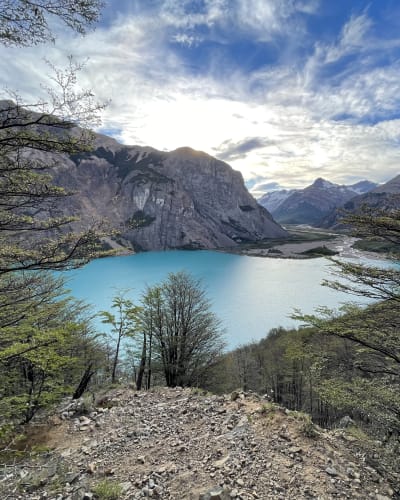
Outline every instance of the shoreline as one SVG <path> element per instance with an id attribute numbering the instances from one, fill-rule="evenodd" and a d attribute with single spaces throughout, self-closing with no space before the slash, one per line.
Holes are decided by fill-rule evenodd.
<path id="1" fill-rule="evenodd" d="M 351 246 L 360 238 L 344 235 L 337 235 L 337 237 L 324 240 L 318 240 L 303 242 L 290 242 L 272 246 L 269 248 L 241 248 L 223 249 L 222 252 L 255 257 L 278 259 L 286 259 L 301 260 L 328 257 L 338 257 L 358 259 L 367 258 L 373 260 L 386 260 L 386 255 L 356 249 Z M 333 253 L 313 253 L 309 251 L 316 250 L 322 247 Z M 303 252 L 310 252 L 309 254 Z"/>
<path id="2" fill-rule="evenodd" d="M 256 243 L 254 246 L 244 247 L 206 248 L 198 250 L 219 252 L 254 257 L 277 259 L 306 260 L 310 259 L 335 256 L 339 257 L 359 259 L 366 258 L 373 260 L 386 260 L 385 254 L 380 254 L 356 249 L 351 246 L 359 239 L 348 235 L 327 233 L 328 239 L 317 239 L 309 241 L 295 242 L 289 240 L 287 243 L 281 243 L 265 248 L 259 248 Z M 115 244 L 111 250 L 114 251 L 112 256 L 118 257 L 150 252 L 151 250 L 140 252 Z M 163 251 L 185 250 L 179 248 L 167 249 Z M 318 249 L 323 249 L 319 254 Z"/>

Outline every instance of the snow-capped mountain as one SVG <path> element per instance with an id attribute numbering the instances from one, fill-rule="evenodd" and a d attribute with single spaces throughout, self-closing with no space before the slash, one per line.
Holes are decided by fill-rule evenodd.
<path id="1" fill-rule="evenodd" d="M 318 178 L 309 186 L 303 189 L 285 190 L 274 191 L 266 194 L 259 199 L 259 203 L 269 210 L 277 221 L 281 223 L 300 224 L 308 224 L 318 226 L 324 218 L 336 208 L 342 206 L 356 195 L 364 193 L 376 187 L 374 183 L 364 180 L 348 186 L 344 185 L 335 184 L 323 178 Z"/>

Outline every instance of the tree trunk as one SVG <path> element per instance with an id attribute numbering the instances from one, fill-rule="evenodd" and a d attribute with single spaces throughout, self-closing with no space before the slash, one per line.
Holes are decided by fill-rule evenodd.
<path id="1" fill-rule="evenodd" d="M 92 370 L 92 362 L 86 369 L 73 395 L 73 399 L 79 399 L 86 390 L 90 381 L 92 377 L 95 372 L 93 371 Z"/>
<path id="2" fill-rule="evenodd" d="M 149 349 L 147 365 L 147 372 L 146 389 L 149 390 L 151 386 L 152 365 L 152 330 L 150 330 L 149 339 Z"/>
<path id="3" fill-rule="evenodd" d="M 143 334 L 143 342 L 141 358 L 136 383 L 136 390 L 141 390 L 142 382 L 145 369 L 147 350 L 147 342 L 146 344 L 147 337 L 145 331 Z"/>
<path id="4" fill-rule="evenodd" d="M 119 355 L 119 351 L 121 339 L 121 336 L 119 336 L 118 339 L 116 350 L 114 358 L 112 372 L 111 383 L 114 384 L 116 379 L 116 370 L 118 362 Z"/>

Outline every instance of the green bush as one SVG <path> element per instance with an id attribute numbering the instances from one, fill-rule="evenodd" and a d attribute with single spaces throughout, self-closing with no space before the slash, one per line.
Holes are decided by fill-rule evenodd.
<path id="1" fill-rule="evenodd" d="M 96 497 L 100 500 L 117 500 L 121 496 L 122 492 L 122 487 L 117 483 L 113 481 L 109 480 L 103 480 L 93 487 L 92 490 Z"/>

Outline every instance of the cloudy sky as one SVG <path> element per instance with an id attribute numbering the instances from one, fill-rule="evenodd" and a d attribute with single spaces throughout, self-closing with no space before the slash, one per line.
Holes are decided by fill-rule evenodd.
<path id="1" fill-rule="evenodd" d="M 100 101 L 112 100 L 103 114 L 102 131 L 127 144 L 149 145 L 164 151 L 186 146 L 205 151 L 229 163 L 241 172 L 254 193 L 261 187 L 302 187 L 321 176 L 338 183 L 349 183 L 366 178 L 378 182 L 386 181 L 400 172 L 400 0 L 109 0 L 97 29 L 83 38 L 61 29 L 55 44 L 30 48 L 0 48 L 0 68 L 3 85 L 17 90 L 29 100 L 37 96 L 48 72 L 43 56 L 62 67 L 70 53 L 78 59 L 90 58 L 79 78 L 79 85 L 92 88 Z"/>

